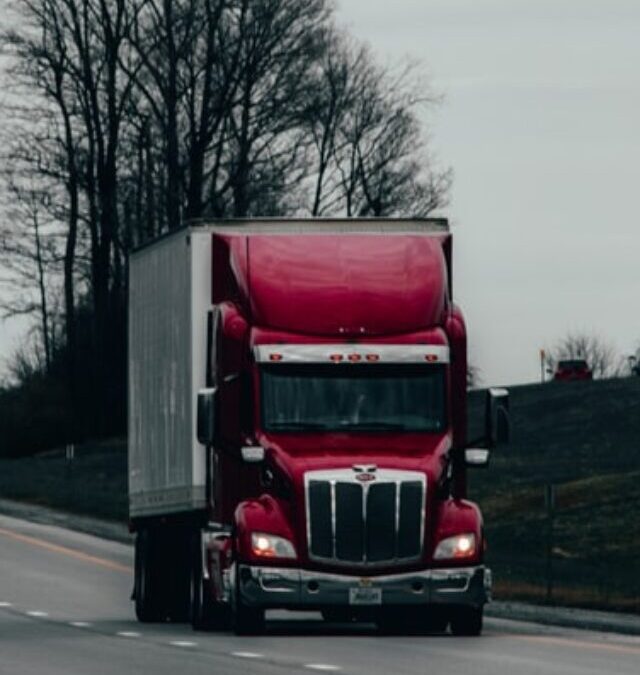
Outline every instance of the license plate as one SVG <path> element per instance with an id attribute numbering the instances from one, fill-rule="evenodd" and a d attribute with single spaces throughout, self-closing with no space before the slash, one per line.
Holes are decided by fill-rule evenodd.
<path id="1" fill-rule="evenodd" d="M 361 587 L 349 588 L 349 601 L 350 605 L 380 605 L 382 602 L 382 588 Z"/>

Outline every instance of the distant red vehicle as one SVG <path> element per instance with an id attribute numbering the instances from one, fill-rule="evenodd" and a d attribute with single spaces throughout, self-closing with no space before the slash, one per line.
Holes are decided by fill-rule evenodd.
<path id="1" fill-rule="evenodd" d="M 565 381 L 588 380 L 593 380 L 593 373 L 585 359 L 570 359 L 568 360 L 562 360 L 558 362 L 554 375 L 554 380 Z"/>

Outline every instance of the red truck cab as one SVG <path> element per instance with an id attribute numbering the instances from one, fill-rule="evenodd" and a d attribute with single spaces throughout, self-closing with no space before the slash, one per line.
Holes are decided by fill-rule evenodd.
<path id="1" fill-rule="evenodd" d="M 371 221 L 303 221 L 235 223 L 198 230 L 211 252 L 208 320 L 195 323 L 207 326 L 203 385 L 195 390 L 197 436 L 206 465 L 205 500 L 196 531 L 195 561 L 189 562 L 190 595 L 188 603 L 193 626 L 221 625 L 229 615 L 238 634 L 262 631 L 266 609 L 319 610 L 327 619 L 369 619 L 387 627 L 405 625 L 452 629 L 455 634 L 477 634 L 481 631 L 483 607 L 490 597 L 491 575 L 484 563 L 485 539 L 480 509 L 466 498 L 466 467 L 486 465 L 490 447 L 507 437 L 508 394 L 503 390 L 491 390 L 487 395 L 486 437 L 468 447 L 466 411 L 466 332 L 463 316 L 452 300 L 451 237 L 445 220 Z M 142 596 L 150 555 L 143 550 L 135 595 L 140 617 L 153 599 Z M 133 519 L 139 532 L 149 532 L 159 521 L 145 516 Z M 194 526 L 182 513 L 177 528 Z"/>

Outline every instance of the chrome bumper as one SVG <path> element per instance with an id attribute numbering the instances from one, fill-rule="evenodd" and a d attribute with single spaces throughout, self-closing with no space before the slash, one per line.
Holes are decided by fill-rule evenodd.
<path id="1" fill-rule="evenodd" d="M 491 571 L 484 566 L 457 568 L 423 570 L 409 573 L 372 577 L 331 574 L 299 569 L 262 567 L 240 565 L 233 576 L 245 604 L 256 607 L 273 608 L 309 609 L 350 605 L 350 589 L 360 587 L 381 588 L 381 606 L 430 605 L 459 605 L 482 606 L 491 599 Z M 354 610 L 368 607 L 354 606 Z"/>

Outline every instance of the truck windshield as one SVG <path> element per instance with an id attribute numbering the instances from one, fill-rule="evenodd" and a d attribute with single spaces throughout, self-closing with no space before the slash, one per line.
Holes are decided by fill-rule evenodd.
<path id="1" fill-rule="evenodd" d="M 443 430 L 446 424 L 445 391 L 445 366 L 408 364 L 370 365 L 280 365 L 261 368 L 262 396 L 262 426 L 267 431 L 279 432 L 330 431 L 366 432 L 387 431 L 436 432 Z"/>

